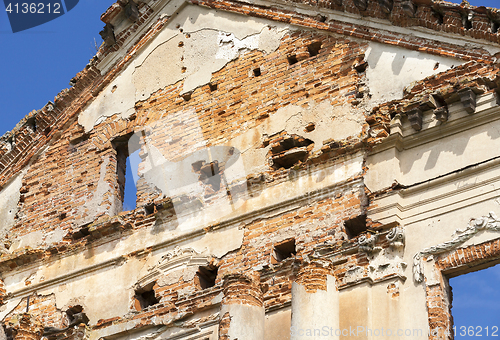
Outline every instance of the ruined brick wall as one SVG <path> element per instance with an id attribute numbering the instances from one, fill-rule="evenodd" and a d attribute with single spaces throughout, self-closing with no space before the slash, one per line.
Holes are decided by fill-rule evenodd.
<path id="1" fill-rule="evenodd" d="M 261 336 L 278 320 L 290 322 L 294 298 L 307 311 L 311 295 L 335 302 L 325 310 L 325 319 L 347 327 L 376 317 L 381 326 L 450 327 L 450 296 L 445 277 L 436 284 L 416 284 L 410 279 L 412 255 L 430 241 L 416 236 L 445 214 L 427 203 L 425 193 L 435 191 L 435 199 L 468 207 L 478 202 L 463 204 L 458 193 L 440 187 L 450 175 L 456 184 L 472 167 L 442 171 L 421 181 L 406 179 L 434 172 L 433 168 L 414 175 L 412 166 L 429 152 L 416 149 L 457 135 L 475 145 L 485 145 L 477 136 L 490 136 L 493 146 L 497 137 L 490 131 L 468 132 L 468 124 L 480 128 L 495 119 L 500 81 L 495 57 L 496 46 L 481 47 L 481 43 L 498 42 L 497 11 L 439 4 L 433 7 L 408 1 L 354 1 L 311 3 L 283 2 L 277 7 L 230 1 L 193 1 L 175 12 L 141 2 L 136 23 L 117 25 L 127 19 L 127 1 L 119 1 L 103 15 L 108 34 L 95 60 L 74 79 L 76 85 L 20 125 L 0 153 L 0 184 L 8 186 L 13 174 L 21 170 L 16 215 L 0 258 L 0 305 L 4 303 L 3 322 L 7 325 L 25 310 L 29 295 L 31 312 L 46 327 L 66 328 L 75 305 L 89 320 L 61 333 L 74 338 L 85 329 L 102 339 L 145 331 L 140 335 L 185 338 L 196 333 L 210 339 L 231 339 L 236 329 L 252 332 L 251 323 Z M 424 78 L 399 78 L 389 73 L 386 79 L 409 82 L 399 95 L 387 101 L 372 100 L 377 54 L 383 55 L 385 46 L 401 54 L 400 59 L 431 60 L 431 75 Z M 239 51 L 193 87 L 191 73 L 199 64 L 181 64 L 195 54 L 211 53 L 210 48 L 224 48 L 232 44 Z M 136 137 L 140 151 L 137 209 L 122 211 L 126 157 L 133 151 L 126 146 Z M 449 274 L 466 258 L 478 265 L 497 260 L 496 247 L 481 248 L 481 261 L 459 252 L 437 258 L 437 269 Z M 482 40 L 469 49 L 460 36 L 440 40 L 439 34 L 451 32 Z M 417 29 L 412 35 L 400 27 L 423 26 L 439 33 L 435 41 Z M 342 20 L 343 12 L 371 18 L 361 25 Z M 158 68 L 164 57 L 173 65 L 166 84 Z M 420 302 L 411 321 L 403 315 L 409 300 Z M 243 17 L 254 31 L 236 37 Z M 131 97 L 115 98 L 131 83 L 135 86 Z M 436 238 L 446 239 L 451 222 L 436 231 Z M 165 172 L 150 172 L 156 160 L 167 164 Z M 216 9 L 223 27 L 209 26 Z M 200 186 L 198 191 L 180 190 L 181 184 Z M 204 37 L 217 32 L 217 40 L 208 44 Z M 150 179 L 172 176 L 167 184 Z M 304 313 L 305 324 L 319 318 Z M 207 27 L 193 26 L 198 15 Z M 305 290 L 304 296 L 293 293 L 294 286 Z M 147 82 L 152 79 L 162 84 L 159 89 Z M 437 162 L 445 170 L 454 162 Z M 461 20 L 472 11 L 472 21 Z M 440 62 L 446 62 L 443 72 L 438 72 Z M 238 176 L 228 177 L 240 165 Z M 229 163 L 236 158 L 242 162 L 236 166 Z M 284 339 L 290 337 L 288 330 L 282 330 Z M 374 20 L 386 20 L 374 28 Z M 405 241 L 405 229 L 413 238 Z M 184 28 L 177 20 L 185 16 Z M 244 324 L 242 315 L 253 321 Z M 197 180 L 189 183 L 187 173 Z M 130 107 L 120 106 L 129 99 Z"/>
<path id="2" fill-rule="evenodd" d="M 119 185 L 117 181 L 117 153 L 110 141 L 143 126 L 155 127 L 156 120 L 162 127 L 149 136 L 162 153 L 170 156 L 173 162 L 188 150 L 193 153 L 202 138 L 209 145 L 223 144 L 259 124 L 265 124 L 266 118 L 279 108 L 289 104 L 304 105 L 329 99 L 334 104 L 357 100 L 360 75 L 353 66 L 363 60 L 363 46 L 357 43 L 309 33 L 296 33 L 283 38 L 277 51 L 266 56 L 256 52 L 247 53 L 214 75 L 210 83 L 218 88 L 212 92 L 209 85 L 195 90 L 188 101 L 179 95 L 183 86 L 181 82 L 156 93 L 148 101 L 137 104 L 137 111 L 133 120 L 125 121 L 109 120 L 100 124 L 89 134 L 84 134 L 75 123 L 31 166 L 23 180 L 22 196 L 16 224 L 13 229 L 12 237 L 40 230 L 48 233 L 55 228 L 62 229 L 67 236 L 75 228 L 92 221 L 102 215 L 112 215 L 121 209 Z M 142 206 L 162 197 L 146 186 L 138 192 L 137 206 Z M 186 111 L 196 112 L 191 123 L 183 118 Z M 317 55 L 312 55 L 308 50 L 313 43 L 320 47 Z M 175 140 L 164 144 L 163 140 L 171 140 L 170 128 L 177 132 Z M 252 73 L 257 69 L 262 71 L 258 77 Z M 191 128 L 201 126 L 201 134 Z M 363 136 L 353 136 L 352 144 Z M 296 58 L 296 64 L 290 65 L 292 56 Z"/>

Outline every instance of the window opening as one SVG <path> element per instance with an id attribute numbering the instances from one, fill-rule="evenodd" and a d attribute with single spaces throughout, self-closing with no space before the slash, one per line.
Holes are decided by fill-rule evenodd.
<path id="1" fill-rule="evenodd" d="M 452 303 L 451 312 L 453 323 L 453 331 L 455 334 L 455 339 L 476 339 L 476 336 L 482 336 L 487 339 L 500 336 L 500 326 L 498 317 L 500 314 L 500 292 L 497 287 L 500 283 L 500 264 L 485 269 L 454 277 L 448 280 L 452 290 Z"/>
<path id="2" fill-rule="evenodd" d="M 159 299 L 157 299 L 153 288 L 156 283 L 156 281 L 155 281 L 142 288 L 135 290 L 135 308 L 139 311 L 159 303 Z"/>
<path id="3" fill-rule="evenodd" d="M 122 211 L 128 211 L 136 208 L 137 192 L 138 166 L 140 162 L 139 151 L 139 143 L 135 143 L 131 138 L 131 134 L 130 134 L 116 138 L 113 142 L 113 146 L 116 151 L 118 192 L 118 196 L 122 203 Z"/>

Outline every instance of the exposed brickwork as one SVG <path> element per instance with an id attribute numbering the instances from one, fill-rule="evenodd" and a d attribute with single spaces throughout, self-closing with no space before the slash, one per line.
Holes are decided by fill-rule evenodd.
<path id="1" fill-rule="evenodd" d="M 97 58 L 94 58 L 86 68 L 74 77 L 75 86 L 60 92 L 55 98 L 53 103 L 49 103 L 36 113 L 36 131 L 32 132 L 29 122 L 31 118 L 35 117 L 35 113 L 31 113 L 16 126 L 13 131 L 2 136 L 3 146 L 0 150 L 0 188 L 4 185 L 17 173 L 26 166 L 31 159 L 51 141 L 60 137 L 60 131 L 64 130 L 70 122 L 74 122 L 76 115 L 125 67 L 136 53 L 162 29 L 167 21 L 164 17 L 155 23 L 130 49 L 128 53 L 108 72 L 102 76 L 96 66 Z"/>
<path id="2" fill-rule="evenodd" d="M 441 285 L 427 286 L 426 289 L 430 334 L 429 339 L 452 339 L 449 332 L 451 332 L 451 310 L 450 312 L 451 305 L 449 302 L 450 295 L 449 294 L 449 287 L 442 282 Z"/>
<path id="3" fill-rule="evenodd" d="M 67 325 L 68 320 L 65 313 L 57 309 L 54 295 L 49 295 L 45 296 L 41 295 L 32 295 L 29 299 L 29 314 L 36 317 L 37 322 L 39 322 L 45 327 L 54 327 L 61 328 Z M 27 306 L 27 299 L 25 298 L 5 317 L 4 322 L 11 323 L 17 320 L 18 316 L 26 312 Z"/>
<path id="4" fill-rule="evenodd" d="M 226 274 L 223 279 L 223 289 L 224 297 L 222 303 L 226 305 L 234 304 L 247 305 L 261 307 L 263 306 L 262 293 L 260 286 L 260 273 L 248 271 L 244 273 L 240 273 Z"/>
<path id="5" fill-rule="evenodd" d="M 438 257 L 436 260 L 436 268 L 442 274 L 440 278 L 440 283 L 432 286 L 426 286 L 427 304 L 431 334 L 430 339 L 452 339 L 452 318 L 451 314 L 452 298 L 451 289 L 445 276 L 468 271 L 472 267 L 486 266 L 498 263 L 500 259 L 500 240 L 496 239 L 491 241 L 458 249 Z"/>
<path id="6" fill-rule="evenodd" d="M 139 3 L 140 16 L 137 22 L 131 25 L 117 36 L 117 44 L 110 47 L 102 47 L 93 61 L 73 79 L 77 84 L 68 90 L 62 91 L 55 99 L 55 106 L 48 105 L 41 110 L 30 114 L 11 132 L 2 137 L 4 147 L 0 149 L 0 187 L 7 183 L 10 178 L 27 164 L 28 160 L 46 145 L 48 141 L 84 107 L 88 101 L 98 94 L 111 79 L 126 66 L 136 52 L 155 36 L 168 21 L 167 17 L 160 19 L 130 47 L 125 56 L 105 75 L 101 76 L 95 65 L 108 54 L 120 47 L 133 32 L 146 22 L 151 15 L 151 10 L 145 4 Z M 369 29 L 358 25 L 336 22 L 322 22 L 320 17 L 310 16 L 275 8 L 225 1 L 194 1 L 193 3 L 252 16 L 261 17 L 341 34 L 352 37 L 396 45 L 412 50 L 464 59 L 492 60 L 492 56 L 486 51 L 465 49 L 454 45 L 449 45 L 406 36 L 402 37 L 389 32 L 373 32 Z M 498 20 L 498 12 L 480 8 L 472 8 L 444 3 L 438 3 L 442 10 L 432 9 L 429 5 L 418 6 L 416 19 L 411 19 L 413 25 L 418 25 L 445 32 L 452 32 L 492 41 L 498 43 L 500 38 L 499 33 L 487 33 L 490 28 L 486 23 L 486 16 L 492 20 Z M 336 2 L 315 2 L 314 6 L 331 8 L 359 14 L 359 10 L 348 0 L 337 8 Z M 459 21 L 451 18 L 470 10 L 475 13 L 472 22 L 472 29 L 466 30 Z M 401 11 L 399 2 L 395 2 L 392 23 L 406 26 L 409 19 Z M 377 1 L 369 1 L 369 8 L 361 14 L 377 17 L 386 17 L 381 12 Z M 116 3 L 103 15 L 103 21 L 108 22 L 121 11 L 122 5 Z M 37 133 L 31 132 L 28 121 L 36 116 Z M 433 15 L 445 11 L 444 17 Z"/>
<path id="7" fill-rule="evenodd" d="M 500 259 L 500 241 L 499 239 L 483 243 L 473 246 L 458 249 L 455 251 L 444 257 L 440 257 L 436 264 L 438 268 L 446 273 L 458 271 L 472 265 L 476 266 L 482 264 L 494 261 Z"/>
<path id="8" fill-rule="evenodd" d="M 399 46 L 411 50 L 419 51 L 431 54 L 457 58 L 467 60 L 493 60 L 492 56 L 485 50 L 480 49 L 474 50 L 466 49 L 462 47 L 425 39 L 417 38 L 410 36 L 402 36 L 395 33 L 378 30 L 374 31 L 367 27 L 336 21 L 323 22 L 320 16 L 305 15 L 287 10 L 235 2 L 231 1 L 215 0 L 203 1 L 193 0 L 192 3 L 207 6 L 218 9 L 236 12 L 242 14 L 274 20 L 301 26 L 308 27 L 340 34 L 356 38 Z M 500 42 L 500 35 L 483 33 L 496 43 Z M 445 33 L 448 27 L 457 27 L 456 31 L 465 32 L 456 26 L 450 26 L 443 25 Z"/>
<path id="9" fill-rule="evenodd" d="M 81 252 L 92 253 L 97 245 L 125 240 L 135 233 L 150 231 L 162 224 L 176 225 L 174 202 L 190 203 L 193 197 L 170 197 L 144 181 L 139 182 L 137 198 L 138 208 L 132 211 L 119 212 L 123 194 L 123 161 L 126 157 L 113 142 L 147 127 L 145 132 L 168 161 L 174 162 L 206 146 L 227 145 L 248 131 L 266 125 L 278 110 L 290 105 L 305 108 L 315 103 L 326 102 L 336 108 L 353 110 L 366 120 L 356 133 L 343 140 L 327 139 L 318 147 L 305 135 L 321 126 L 310 123 L 304 126 L 304 136 L 284 130 L 251 142 L 257 150 L 271 146 L 262 168 L 231 188 L 233 197 L 246 190 L 258 197 L 274 186 L 291 183 L 323 167 L 333 167 L 345 161 L 342 156 L 367 155 L 373 146 L 388 137 L 391 118 L 397 113 L 406 114 L 416 108 L 426 108 L 433 99 L 448 105 L 460 100 L 459 91 L 470 90 L 478 94 L 499 92 L 500 79 L 494 57 L 485 49 L 467 47 L 331 20 L 321 15 L 307 15 L 297 8 L 256 5 L 233 1 L 192 0 L 191 4 L 287 23 L 302 29 L 285 34 L 275 51 L 268 54 L 258 50 L 247 50 L 213 74 L 209 83 L 183 95 L 184 80 L 162 88 L 143 101 L 135 103 L 135 113 L 126 119 L 114 116 L 103 119 L 87 134 L 76 121 L 78 115 L 170 21 L 168 17 L 154 18 L 152 10 L 144 3 L 139 4 L 140 18 L 115 36 L 117 43 L 101 49 L 89 66 L 72 80 L 75 86 L 60 93 L 54 104 L 30 115 L 1 140 L 5 145 L 0 151 L 0 185 L 4 185 L 30 161 L 30 166 L 22 183 L 18 215 L 8 237 L 22 237 L 34 232 L 43 232 L 37 249 L 21 249 L 0 258 L 0 272 L 12 272 L 28 265 L 40 267 L 62 257 Z M 171 326 L 204 312 L 233 304 L 255 306 L 270 311 L 290 306 L 293 281 L 310 293 L 327 290 L 327 275 L 334 276 L 339 290 L 361 282 L 372 282 L 370 262 L 375 257 L 357 243 L 364 235 L 382 235 L 386 226 L 367 218 L 366 231 L 349 237 L 343 222 L 363 216 L 376 207 L 371 200 L 401 188 L 397 184 L 381 193 L 369 193 L 363 183 L 364 169 L 331 188 L 297 197 L 296 205 L 279 207 L 273 205 L 301 192 L 284 193 L 256 216 L 239 216 L 233 227 L 243 236 L 240 244 L 217 259 L 209 256 L 211 266 L 218 268 L 215 284 L 203 289 L 195 268 L 189 268 L 174 281 L 171 273 L 152 278 L 151 304 L 142 306 L 137 295 L 126 302 L 125 314 L 98 319 L 90 328 L 96 331 L 112 326 L 141 328 L 163 324 Z M 444 33 L 450 32 L 498 43 L 498 34 L 488 31 L 497 14 L 491 11 L 439 3 L 417 5 L 413 14 L 398 0 L 391 9 L 377 1 L 354 2 L 347 1 L 294 2 L 301 6 L 325 8 L 386 20 L 400 27 L 420 26 Z M 435 55 L 457 58 L 470 62 L 412 84 L 405 90 L 403 99 L 367 109 L 366 70 L 369 65 L 364 61 L 370 40 Z M 438 268 L 446 274 L 472 264 L 479 265 L 500 257 L 500 246 L 496 243 L 458 251 L 438 260 Z M 426 287 L 430 329 L 450 329 L 450 293 L 445 277 L 439 284 Z M 57 306 L 54 295 L 31 295 L 29 311 L 46 327 L 65 327 L 69 320 Z M 115 263 L 139 262 L 164 250 L 155 244 L 120 254 Z M 181 244 L 191 237 L 198 241 L 212 232 L 227 231 L 227 223 L 215 223 L 162 247 Z M 207 186 L 199 199 L 206 207 L 229 193 L 224 186 Z M 38 340 L 41 336 L 39 323 L 23 313 L 27 331 L 18 331 L 19 340 Z M 295 249 L 286 259 L 271 261 L 274 246 L 292 239 Z M 382 277 L 389 299 L 397 301 L 400 295 L 399 281 L 392 284 L 396 269 Z M 98 63 L 120 49 L 124 54 L 103 76 L 97 69 Z M 218 315 L 220 339 L 229 339 L 230 314 Z M 304 149 L 298 161 L 287 163 L 285 142 Z M 120 14 L 126 0 L 110 7 L 102 18 L 108 25 Z M 26 298 L 6 316 L 4 321 L 13 325 L 17 315 L 26 309 Z M 86 336 L 83 327 L 66 331 L 60 339 L 81 339 Z M 378 252 L 384 252 L 391 246 L 385 237 L 379 237 L 375 243 Z M 151 19 L 151 27 L 133 43 L 128 40 Z M 62 241 L 52 242 L 49 233 L 59 229 L 64 235 Z M 0 280 L 0 305 L 5 302 L 6 292 Z M 308 260 L 326 253 L 331 261 Z M 464 21 L 464 13 L 475 12 L 471 22 Z M 205 323 L 211 316 L 202 316 L 197 322 Z M 225 164 L 218 164 L 222 174 Z M 202 177 L 201 166 L 196 173 Z"/>
<path id="10" fill-rule="evenodd" d="M 382 104 L 372 109 L 371 114 L 367 117 L 367 121 L 373 131 L 368 139 L 369 144 L 375 144 L 383 140 L 388 136 L 390 120 L 395 114 L 399 113 L 408 114 L 412 109 L 419 108 L 424 111 L 434 109 L 436 104 L 446 107 L 449 105 L 460 101 L 460 97 L 459 92 L 465 89 L 470 89 L 477 94 L 494 93 L 498 94 L 500 87 L 500 78 L 498 65 L 472 61 L 414 83 L 405 89 L 403 100 L 397 100 Z"/>
<path id="11" fill-rule="evenodd" d="M 277 51 L 267 55 L 251 51 L 213 75 L 213 82 L 219 84 L 216 93 L 210 91 L 207 86 L 194 91 L 190 101 L 186 102 L 179 94 L 183 86 L 182 82 L 158 92 L 146 102 L 137 105 L 137 113 L 133 120 L 117 120 L 109 119 L 97 126 L 90 135 L 85 135 L 75 122 L 60 136 L 29 170 L 23 181 L 19 218 L 13 230 L 14 234 L 21 235 L 41 229 L 47 231 L 58 226 L 72 235 L 74 228 L 111 213 L 114 207 L 120 205 L 119 188 L 116 178 L 117 168 L 117 154 L 110 143 L 114 138 L 125 135 L 146 124 L 154 125 L 155 120 L 168 114 L 168 120 L 159 120 L 158 124 L 172 126 L 180 119 L 185 111 L 193 110 L 198 113 L 198 120 L 192 123 L 201 125 L 202 135 L 193 134 L 189 122 L 183 122 L 187 132 L 178 134 L 176 143 L 163 143 L 159 145 L 161 151 L 175 160 L 180 153 L 190 149 L 203 138 L 209 144 L 222 144 L 246 131 L 240 127 L 246 125 L 248 129 L 265 122 L 264 114 L 269 115 L 285 104 L 304 105 L 309 102 L 333 99 L 333 103 L 341 103 L 355 100 L 359 74 L 352 66 L 363 58 L 365 46 L 345 40 L 334 39 L 328 36 L 299 33 L 283 37 L 283 42 Z M 286 56 L 294 54 L 307 54 L 307 47 L 314 42 L 321 42 L 321 48 L 318 55 L 306 59 L 294 65 L 289 65 Z M 149 188 L 138 186 L 138 207 L 163 198 Z M 152 138 L 161 141 L 168 138 L 166 128 L 158 130 Z M 264 71 L 261 77 L 248 76 L 249 72 L 256 64 Z M 321 82 L 313 81 L 312 74 L 321 76 Z M 234 79 L 240 79 L 240 85 L 234 87 Z M 329 150 L 324 149 L 315 157 L 321 156 Z M 359 139 L 348 142 L 345 146 L 356 143 Z M 95 205 L 84 204 L 94 199 Z M 276 176 L 284 177 L 279 170 Z M 106 188 L 103 193 L 99 186 Z M 270 168 L 270 176 L 275 176 Z M 102 196 L 96 197 L 97 191 Z"/>
<path id="12" fill-rule="evenodd" d="M 331 274 L 331 269 L 328 263 L 324 261 L 313 261 L 313 262 L 305 264 L 299 269 L 297 276 L 296 283 L 302 285 L 308 293 L 314 293 L 318 290 L 327 290 L 327 276 Z"/>
<path id="13" fill-rule="evenodd" d="M 33 315 L 29 313 L 24 313 L 16 315 L 8 324 L 8 327 L 13 329 L 14 336 L 14 340 L 39 340 L 42 338 L 43 328 L 42 323 Z"/>

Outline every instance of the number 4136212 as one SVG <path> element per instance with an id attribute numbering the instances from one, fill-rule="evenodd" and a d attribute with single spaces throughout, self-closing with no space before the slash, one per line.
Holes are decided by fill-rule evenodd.
<path id="1" fill-rule="evenodd" d="M 498 326 L 487 327 L 475 326 L 477 327 L 471 326 L 460 326 L 458 329 L 458 333 L 457 331 L 457 327 L 453 325 L 453 331 L 456 338 L 457 334 L 459 336 L 493 336 L 498 337 Z"/>
<path id="2" fill-rule="evenodd" d="M 14 13 L 15 14 L 29 14 L 27 13 L 34 14 L 60 14 L 61 8 L 61 3 L 55 3 L 52 4 L 48 3 L 47 4 L 41 3 L 9 3 L 7 7 L 6 6 L 6 11 L 10 14 Z"/>

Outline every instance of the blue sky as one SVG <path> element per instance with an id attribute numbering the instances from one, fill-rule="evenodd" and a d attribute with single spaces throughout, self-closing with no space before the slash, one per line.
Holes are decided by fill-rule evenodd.
<path id="1" fill-rule="evenodd" d="M 40 109 L 63 89 L 68 87 L 69 80 L 83 69 L 96 52 L 96 46 L 101 44 L 99 32 L 104 25 L 100 20 L 100 16 L 115 0 L 80 0 L 79 4 L 68 13 L 50 22 L 26 31 L 13 34 L 11 30 L 3 4 L 0 5 L 0 43 L 2 47 L 0 58 L 0 135 L 13 128 L 19 120 L 31 111 Z M 500 327 L 500 297 L 498 288 L 500 280 L 500 264 L 488 270 L 461 276 L 450 280 L 454 292 L 453 313 L 457 326 L 496 326 Z M 500 7 L 498 0 L 470 0 L 471 4 L 477 6 Z M 129 207 L 135 206 L 135 202 L 129 197 Z M 131 177 L 127 177 L 127 183 L 130 191 Z M 497 337 L 489 337 L 497 340 L 500 336 L 500 330 Z M 483 339 L 488 339 L 483 331 Z"/>
<path id="2" fill-rule="evenodd" d="M 2 106 L 0 110 L 0 136 L 10 130 L 27 114 L 31 111 L 41 109 L 47 102 L 52 100 L 61 90 L 69 87 L 69 82 L 77 73 L 83 69 L 96 52 L 94 38 L 98 46 L 102 41 L 99 34 L 104 25 L 100 20 L 100 16 L 115 0 L 81 0 L 77 6 L 66 14 L 50 22 L 22 32 L 12 33 L 3 2 L 0 3 L 0 44 L 1 48 L 0 61 L 0 102 Z"/>
<path id="3" fill-rule="evenodd" d="M 478 339 L 478 332 L 482 331 L 480 339 L 500 339 L 500 290 L 498 289 L 500 282 L 500 264 L 487 269 L 463 275 L 450 279 L 453 294 L 452 313 L 454 317 L 454 323 L 456 327 L 456 335 L 455 339 Z M 497 331 L 495 337 L 493 334 L 495 325 Z"/>

